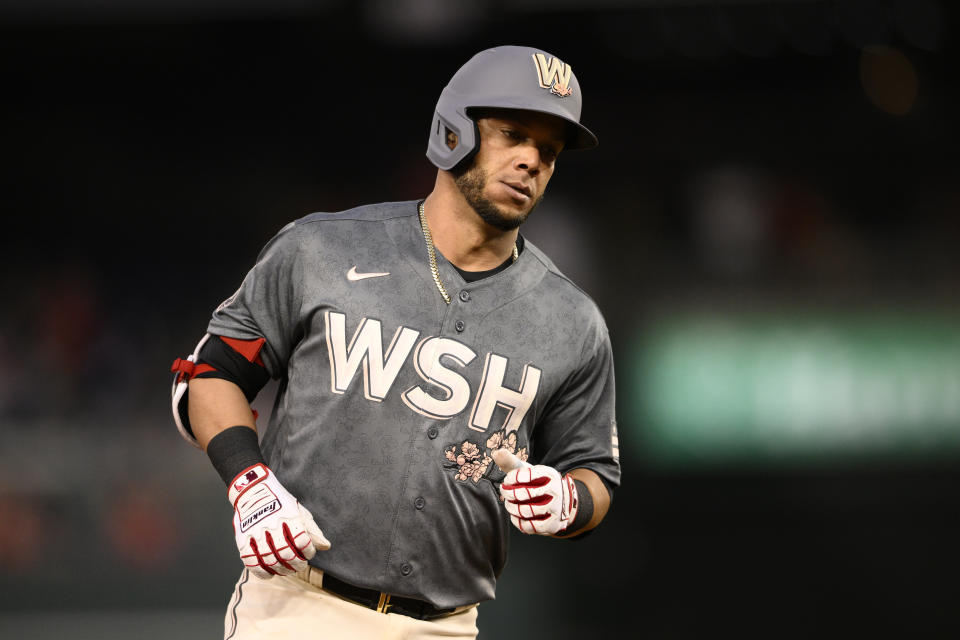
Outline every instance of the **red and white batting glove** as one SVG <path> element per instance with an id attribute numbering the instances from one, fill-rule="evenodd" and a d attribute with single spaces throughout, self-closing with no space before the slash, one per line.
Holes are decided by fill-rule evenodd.
<path id="1" fill-rule="evenodd" d="M 263 464 L 256 464 L 243 471 L 232 481 L 228 494 L 235 511 L 233 522 L 237 546 L 245 566 L 256 576 L 266 579 L 276 575 L 289 575 L 306 568 L 308 560 L 314 556 L 317 550 L 326 550 L 331 546 L 309 512 L 281 485 L 272 471 Z"/>
<path id="2" fill-rule="evenodd" d="M 542 465 L 531 465 L 521 460 L 507 449 L 497 449 L 491 455 L 501 470 L 507 474 L 499 490 L 512 522 L 521 532 L 530 534 L 553 535 L 563 532 L 575 518 L 579 503 L 573 478 L 568 474 L 563 476 L 553 467 Z"/>

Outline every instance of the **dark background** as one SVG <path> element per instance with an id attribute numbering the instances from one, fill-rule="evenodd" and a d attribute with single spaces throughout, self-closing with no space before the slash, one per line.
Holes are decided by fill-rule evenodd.
<path id="1" fill-rule="evenodd" d="M 203 455 L 181 441 L 168 414 L 169 362 L 192 351 L 211 310 L 234 290 L 262 245 L 287 222 L 310 212 L 428 194 L 436 172 L 423 155 L 433 106 L 448 77 L 477 50 L 503 43 L 539 46 L 572 64 L 584 91 L 583 121 L 601 138 L 599 150 L 562 155 L 547 198 L 524 231 L 595 298 L 608 319 L 617 359 L 623 482 L 605 525 L 575 544 L 517 535 L 496 601 L 480 607 L 481 637 L 580 638 L 598 637 L 701 638 L 723 633 L 769 637 L 892 635 L 954 638 L 960 629 L 955 577 L 960 569 L 957 455 L 830 458 L 831 464 L 718 460 L 696 465 L 662 464 L 644 448 L 645 420 L 625 407 L 641 389 L 631 356 L 650 321 L 680 310 L 725 316 L 747 309 L 871 315 L 875 310 L 957 313 L 958 166 L 956 9 L 939 2 L 493 2 L 234 3 L 78 4 L 48 0 L 0 9 L 0 52 L 3 222 L 0 322 L 0 635 L 7 637 L 174 637 L 215 637 L 238 570 L 222 486 Z M 733 192 L 759 203 L 748 216 L 709 204 Z"/>

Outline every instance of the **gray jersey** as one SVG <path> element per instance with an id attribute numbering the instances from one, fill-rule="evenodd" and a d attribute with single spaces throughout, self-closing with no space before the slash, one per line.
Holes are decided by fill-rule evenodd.
<path id="1" fill-rule="evenodd" d="M 286 226 L 265 248 L 237 292 L 214 313 L 208 332 L 241 339 L 266 338 L 261 355 L 271 376 L 282 380 L 275 408 L 262 442 L 263 454 L 283 485 L 312 512 L 333 548 L 316 554 L 311 564 L 352 584 L 451 607 L 493 598 L 496 578 L 506 562 L 509 520 L 495 485 L 503 476 L 491 459 L 491 450 L 505 446 L 532 463 L 554 466 L 562 473 L 578 467 L 593 470 L 612 487 L 619 483 L 614 406 L 613 362 L 607 328 L 595 304 L 557 270 L 547 257 L 529 242 L 516 263 L 494 276 L 467 284 L 452 265 L 438 254 L 439 274 L 453 301 L 446 305 L 432 278 L 415 201 L 367 206 L 336 214 L 315 213 Z"/>

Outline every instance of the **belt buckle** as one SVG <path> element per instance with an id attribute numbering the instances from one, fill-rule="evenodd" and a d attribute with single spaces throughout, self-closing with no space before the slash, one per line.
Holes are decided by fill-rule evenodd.
<path id="1" fill-rule="evenodd" d="M 393 606 L 390 602 L 391 595 L 386 593 L 381 592 L 379 597 L 379 601 L 376 608 L 377 612 L 385 614 L 389 612 L 389 608 Z"/>

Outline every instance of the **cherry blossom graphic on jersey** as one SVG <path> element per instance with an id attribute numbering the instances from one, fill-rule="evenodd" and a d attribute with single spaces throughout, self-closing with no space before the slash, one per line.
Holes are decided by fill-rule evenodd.
<path id="1" fill-rule="evenodd" d="M 481 455 L 481 450 L 478 444 L 469 441 L 465 441 L 459 445 L 451 445 L 444 450 L 445 458 L 450 462 L 445 466 L 456 467 L 457 471 L 455 476 L 456 480 L 464 482 L 468 480 L 478 483 L 480 479 L 484 477 L 492 462 L 492 458 L 488 454 Z"/>
<path id="2" fill-rule="evenodd" d="M 448 446 L 443 452 L 447 461 L 445 466 L 456 469 L 455 479 L 462 482 L 470 481 L 477 483 L 483 478 L 488 476 L 489 472 L 497 470 L 496 465 L 492 464 L 492 451 L 501 448 L 505 448 L 514 453 L 522 460 L 526 461 L 528 455 L 525 447 L 517 451 L 517 437 L 516 432 L 506 434 L 504 429 L 493 434 L 486 442 L 486 448 L 482 449 L 480 444 L 466 440 L 461 443 Z"/>
<path id="3" fill-rule="evenodd" d="M 501 430 L 496 432 L 487 440 L 486 445 L 489 450 L 488 453 L 492 453 L 493 450 L 505 448 L 516 455 L 523 461 L 527 461 L 528 455 L 526 447 L 521 448 L 518 452 L 516 448 L 517 444 L 517 435 L 515 431 L 505 434 L 505 430 Z"/>

